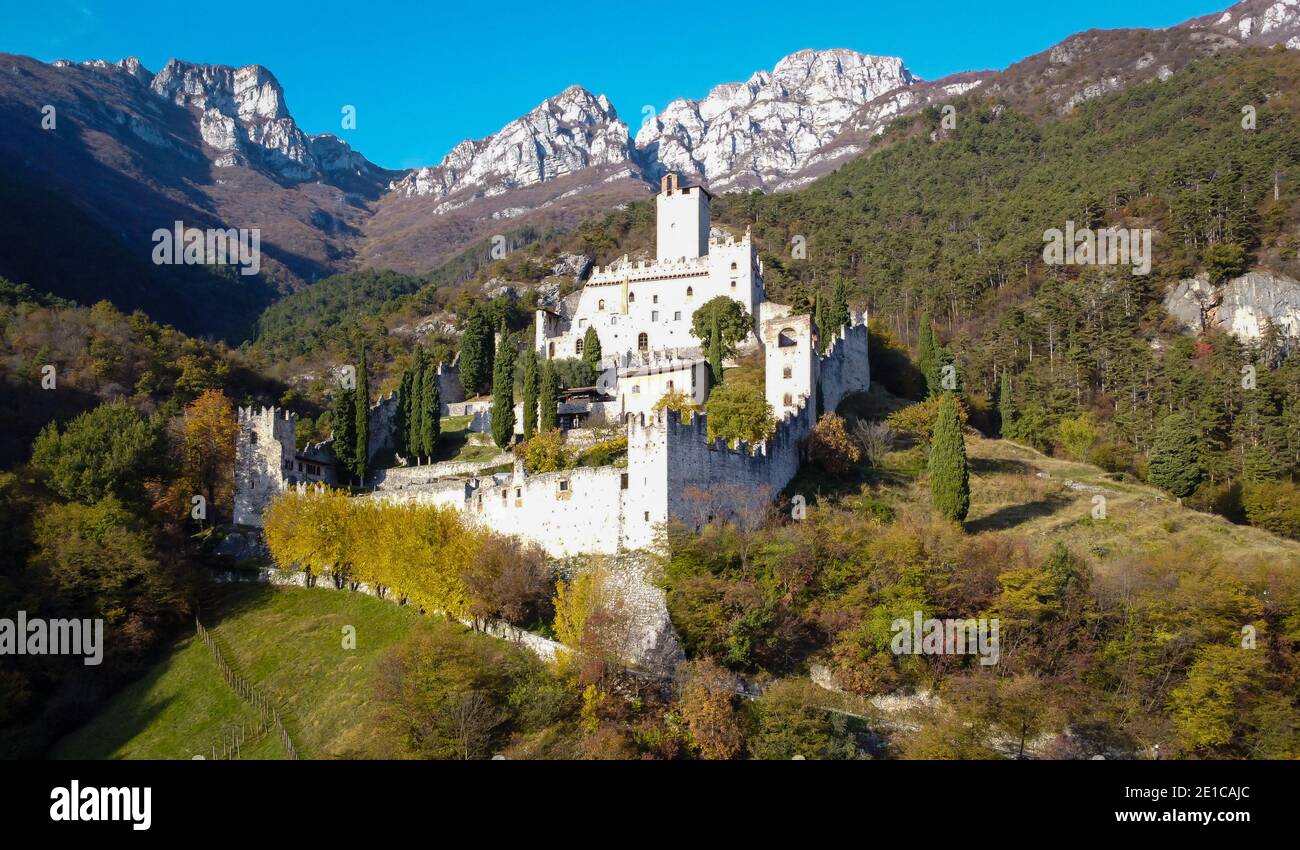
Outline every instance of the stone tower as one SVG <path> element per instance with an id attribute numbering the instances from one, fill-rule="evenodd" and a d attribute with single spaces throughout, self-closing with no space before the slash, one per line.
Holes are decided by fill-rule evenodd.
<path id="1" fill-rule="evenodd" d="M 766 398 L 778 420 L 798 409 L 806 398 L 815 404 L 818 375 L 818 360 L 816 350 L 817 328 L 809 315 L 787 315 L 767 319 L 762 322 L 761 337 L 764 341 L 766 373 L 765 382 Z"/>
<path id="2" fill-rule="evenodd" d="M 657 223 L 656 256 L 658 261 L 699 258 L 708 255 L 711 223 L 708 191 L 701 187 L 679 187 L 677 174 L 669 172 L 661 180 L 661 191 L 656 197 L 656 215 Z"/>
<path id="3" fill-rule="evenodd" d="M 292 470 L 296 451 L 295 443 L 296 437 L 295 419 L 290 412 L 273 406 L 256 411 L 251 407 L 238 409 L 238 430 L 236 442 L 234 522 L 242 525 L 261 526 L 263 510 L 273 497 L 283 492 L 288 484 L 288 474 Z"/>

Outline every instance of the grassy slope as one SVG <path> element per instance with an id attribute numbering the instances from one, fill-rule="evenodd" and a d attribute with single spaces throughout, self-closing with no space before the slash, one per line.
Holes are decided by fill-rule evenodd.
<path id="1" fill-rule="evenodd" d="M 1156 488 L 1130 480 L 1120 481 L 1094 466 L 1048 457 L 1035 450 L 1005 441 L 968 437 L 967 446 L 972 462 L 972 508 L 966 527 L 972 533 L 1006 530 L 1047 543 L 1060 542 L 1103 563 L 1126 555 L 1197 544 L 1210 551 L 1240 555 L 1249 554 L 1300 565 L 1300 542 L 1287 540 L 1253 527 L 1236 525 L 1221 517 L 1185 508 Z M 1093 520 L 1095 492 L 1067 487 L 1066 480 L 1104 489 L 1106 517 Z"/>
<path id="2" fill-rule="evenodd" d="M 375 736 L 369 722 L 373 678 L 378 657 L 421 619 L 415 612 L 360 594 L 324 589 L 245 587 L 232 592 L 204 617 L 234 667 L 277 699 L 292 739 L 303 757 L 322 758 L 371 755 Z M 59 742 L 51 753 L 55 758 L 189 758 L 222 738 L 223 731 L 252 719 L 252 712 L 226 688 L 205 646 L 189 635 L 179 640 L 171 654 L 142 679 L 120 692 L 93 721 Z M 249 753 L 256 758 L 280 758 L 284 755 L 271 735 Z M 356 628 L 356 650 L 342 649 L 342 628 L 347 624 Z"/>

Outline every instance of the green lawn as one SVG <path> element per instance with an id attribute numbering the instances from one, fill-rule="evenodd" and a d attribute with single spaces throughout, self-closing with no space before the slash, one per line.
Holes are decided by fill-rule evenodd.
<path id="1" fill-rule="evenodd" d="M 374 753 L 375 736 L 370 721 L 374 674 L 378 658 L 422 618 L 414 611 L 358 593 L 321 588 L 245 587 L 229 590 L 216 609 L 201 615 L 232 665 L 280 704 L 283 718 L 300 756 L 307 758 L 363 757 Z M 138 681 L 119 692 L 93 721 L 60 741 L 51 752 L 53 758 L 186 758 L 209 753 L 212 743 L 222 741 L 228 730 L 253 721 L 255 713 L 226 687 L 205 645 L 191 634 L 178 640 L 169 656 Z M 269 735 L 243 755 L 258 758 L 281 758 L 285 756 L 274 735 Z M 343 649 L 343 626 L 355 627 L 356 649 Z"/>

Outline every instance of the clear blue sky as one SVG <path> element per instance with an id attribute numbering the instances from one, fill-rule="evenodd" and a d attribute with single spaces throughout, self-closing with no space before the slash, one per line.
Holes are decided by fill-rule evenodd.
<path id="1" fill-rule="evenodd" d="M 376 163 L 395 168 L 434 164 L 459 140 L 484 136 L 574 83 L 608 96 L 635 133 L 645 104 L 660 108 L 676 97 L 701 97 L 716 83 L 741 80 L 798 49 L 844 47 L 867 53 L 900 56 L 913 72 L 928 80 L 964 70 L 1000 69 L 1086 28 L 1165 27 L 1227 7 L 1232 0 L 1142 0 L 1136 3 L 1063 3 L 1040 0 L 893 2 L 676 2 L 627 3 L 614 0 L 451 2 L 280 2 L 152 3 L 81 0 L 0 0 L 0 52 L 25 54 L 41 60 L 139 57 L 148 69 L 158 71 L 169 57 L 226 65 L 263 64 L 282 82 L 290 111 L 307 133 L 335 132 Z M 340 110 L 346 103 L 357 106 L 357 129 L 340 130 Z"/>

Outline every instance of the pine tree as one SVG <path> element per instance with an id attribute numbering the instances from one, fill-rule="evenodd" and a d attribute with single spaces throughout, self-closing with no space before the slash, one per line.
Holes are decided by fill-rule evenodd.
<path id="1" fill-rule="evenodd" d="M 406 425 L 406 441 L 408 453 L 412 455 L 418 465 L 423 454 L 423 444 L 421 414 L 423 407 L 422 397 L 425 379 L 426 360 L 423 348 L 417 351 L 416 361 L 411 374 L 411 397 Z"/>
<path id="2" fill-rule="evenodd" d="M 1013 428 L 1015 412 L 1011 386 L 1011 380 L 1009 370 L 1004 367 L 1002 371 L 998 402 L 1000 425 L 1000 436 L 1007 439 Z"/>
<path id="3" fill-rule="evenodd" d="M 355 395 L 353 391 L 339 387 L 336 391 L 334 398 L 333 417 L 334 429 L 332 446 L 338 465 L 337 471 L 341 480 L 346 481 L 351 479 L 355 467 L 356 424 Z"/>
<path id="4" fill-rule="evenodd" d="M 946 518 L 960 522 L 966 518 L 970 505 L 969 475 L 965 445 L 957 410 L 955 398 L 952 393 L 945 393 L 942 398 L 932 437 L 928 466 L 933 508 Z"/>
<path id="5" fill-rule="evenodd" d="M 492 418 L 491 424 L 494 441 L 500 448 L 505 449 L 513 440 L 515 422 L 513 409 L 514 359 L 504 321 L 501 326 L 498 349 L 496 353 L 494 367 Z"/>
<path id="6" fill-rule="evenodd" d="M 723 378 L 723 362 L 721 333 L 718 320 L 715 314 L 711 322 L 708 345 L 708 354 L 711 377 L 714 386 L 721 385 Z"/>
<path id="7" fill-rule="evenodd" d="M 368 372 L 365 351 L 362 347 L 355 389 L 356 431 L 355 438 L 354 467 L 363 487 L 368 470 L 369 448 L 369 407 Z"/>
<path id="8" fill-rule="evenodd" d="M 536 351 L 530 346 L 523 354 L 522 394 L 523 400 L 522 406 L 524 441 L 531 439 L 537 428 L 538 379 Z"/>
<path id="9" fill-rule="evenodd" d="M 928 314 L 924 314 L 921 318 L 918 360 L 918 368 L 926 383 L 927 395 L 937 395 L 941 389 L 937 376 L 938 362 L 938 351 L 933 327 Z"/>
<path id="10" fill-rule="evenodd" d="M 594 327 L 588 327 L 583 339 L 583 352 L 582 359 L 590 368 L 595 376 L 599 376 L 602 366 L 603 354 L 599 337 Z"/>
<path id="11" fill-rule="evenodd" d="M 490 385 L 494 377 L 493 362 L 494 355 L 491 322 L 484 306 L 476 305 L 471 311 L 467 319 L 461 342 L 459 365 L 460 379 L 466 395 L 471 398 L 484 392 Z"/>
<path id="12" fill-rule="evenodd" d="M 431 363 L 427 363 L 423 372 L 420 415 L 421 451 L 426 456 L 432 458 L 441 432 L 440 418 L 441 414 L 440 391 L 438 369 Z"/>
<path id="13" fill-rule="evenodd" d="M 547 359 L 543 365 L 541 376 L 539 394 L 539 427 L 542 432 L 557 428 L 558 384 L 551 360 Z"/>
<path id="14" fill-rule="evenodd" d="M 1149 463 L 1148 481 L 1180 498 L 1191 494 L 1204 478 L 1205 471 L 1199 456 L 1199 443 L 1197 430 L 1190 417 L 1182 413 L 1175 413 L 1164 418 L 1160 423 L 1154 437 Z"/>

